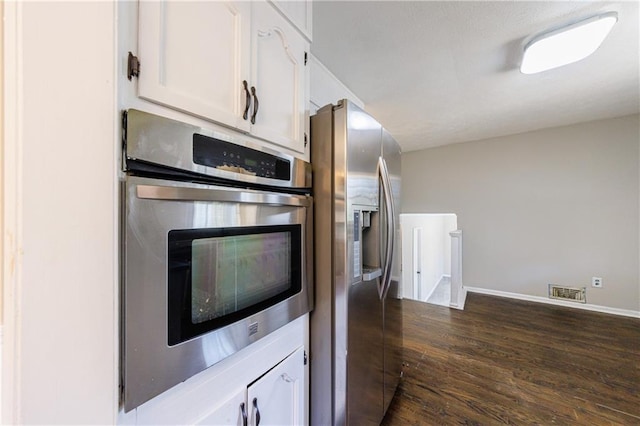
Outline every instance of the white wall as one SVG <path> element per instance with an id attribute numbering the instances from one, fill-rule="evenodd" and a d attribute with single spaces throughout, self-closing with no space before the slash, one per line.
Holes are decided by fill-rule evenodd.
<path id="1" fill-rule="evenodd" d="M 548 283 L 570 286 L 587 286 L 587 300 L 589 304 L 634 311 L 640 311 L 639 250 L 640 201 L 639 166 L 640 131 L 638 114 L 620 118 L 597 121 L 462 144 L 451 145 L 403 154 L 403 213 L 434 212 L 452 212 L 458 215 L 458 227 L 464 231 L 464 285 L 474 287 L 546 298 Z M 600 290 L 591 287 L 591 276 L 603 277 L 604 286 Z"/>
<path id="2" fill-rule="evenodd" d="M 5 2 L 5 41 L 6 85 L 4 166 L 5 180 L 4 204 L 6 221 L 3 235 L 5 275 L 5 337 L 3 351 L 3 423 L 72 424 L 113 424 L 117 410 L 117 281 L 117 127 L 115 99 L 115 6 L 114 2 Z"/>
<path id="3" fill-rule="evenodd" d="M 4 55 L 3 50 L 4 42 L 3 9 L 0 7 L 0 164 L 3 164 L 4 128 L 3 124 L 4 118 L 4 95 L 3 91 L 4 83 Z M 3 297 L 2 295 L 3 283 L 2 264 L 0 264 L 0 350 L 1 348 L 2 340 L 3 308 Z M 4 209 L 2 201 L 3 199 L 3 174 L 0 167 L 0 230 L 3 223 L 3 213 Z M 3 259 L 3 244 L 0 243 L 0 259 Z M 0 354 L 0 367 L 1 365 L 1 352 Z"/>
<path id="4" fill-rule="evenodd" d="M 0 164 L 3 164 L 4 142 L 4 128 L 3 124 L 4 118 L 4 95 L 3 91 L 4 83 L 4 55 L 3 51 L 4 41 L 4 28 L 3 24 L 4 18 L 3 8 L 0 8 L 0 97 Z M 0 385 L 2 382 L 2 364 L 3 332 L 3 299 L 4 278 L 3 267 L 3 262 L 0 262 Z M 2 167 L 0 167 L 0 229 L 4 230 L 4 221 L 3 217 L 4 207 L 4 201 L 3 188 L 4 188 Z M 0 259 L 4 259 L 4 243 L 0 238 Z M 0 402 L 0 422 L 2 418 L 2 405 Z M 0 401 L 2 401 L 2 386 L 0 386 Z"/>

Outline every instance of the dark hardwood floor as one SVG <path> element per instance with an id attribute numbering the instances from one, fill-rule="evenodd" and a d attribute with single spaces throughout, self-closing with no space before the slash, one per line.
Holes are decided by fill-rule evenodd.
<path id="1" fill-rule="evenodd" d="M 404 376 L 382 424 L 386 426 L 403 425 L 484 425 L 503 424 L 526 425 L 640 425 L 640 319 L 629 318 L 581 310 L 469 293 L 464 311 L 404 299 Z"/>

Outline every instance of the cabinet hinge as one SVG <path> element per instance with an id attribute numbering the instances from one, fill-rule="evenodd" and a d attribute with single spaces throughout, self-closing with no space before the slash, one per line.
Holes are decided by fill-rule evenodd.
<path id="1" fill-rule="evenodd" d="M 308 53 L 306 52 L 304 52 L 304 63 L 305 67 L 307 65 L 308 57 Z"/>
<path id="2" fill-rule="evenodd" d="M 140 69 L 140 63 L 137 57 L 132 54 L 132 52 L 128 52 L 128 57 L 127 74 L 128 80 L 132 80 L 132 77 L 139 77 Z"/>
<path id="3" fill-rule="evenodd" d="M 121 163 L 122 170 L 127 170 L 126 158 L 127 132 L 127 122 L 128 118 L 127 114 L 127 110 L 122 111 L 122 150 Z"/>
<path id="4" fill-rule="evenodd" d="M 304 351 L 304 355 L 303 359 L 304 365 L 307 365 L 307 361 L 308 362 L 306 350 Z"/>
<path id="5" fill-rule="evenodd" d="M 128 120 L 127 114 L 127 110 L 122 111 L 122 142 L 123 150 L 126 150 L 127 132 L 127 118 Z"/>
<path id="6" fill-rule="evenodd" d="M 308 137 L 306 133 L 304 133 L 304 146 L 306 149 L 308 142 Z"/>

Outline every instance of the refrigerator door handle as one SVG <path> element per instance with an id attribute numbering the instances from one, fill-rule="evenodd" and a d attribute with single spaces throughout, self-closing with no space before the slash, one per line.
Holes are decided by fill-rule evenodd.
<path id="1" fill-rule="evenodd" d="M 386 209 L 386 244 L 385 257 L 382 263 L 383 267 L 382 277 L 379 289 L 379 295 L 381 300 L 385 298 L 391 281 L 391 271 L 393 256 L 395 232 L 395 221 L 393 199 L 389 175 L 386 163 L 383 157 L 379 157 L 378 164 L 378 170 L 381 183 L 382 193 Z"/>

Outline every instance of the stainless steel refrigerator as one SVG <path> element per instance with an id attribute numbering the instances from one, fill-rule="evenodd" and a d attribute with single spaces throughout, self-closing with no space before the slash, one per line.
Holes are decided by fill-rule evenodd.
<path id="1" fill-rule="evenodd" d="M 315 308 L 311 315 L 311 395 L 310 408 L 312 425 L 379 425 L 389 405 L 400 379 L 402 366 L 402 311 L 400 297 L 399 209 L 401 161 L 399 146 L 387 131 L 372 117 L 351 102 L 345 100 L 323 107 L 311 119 L 311 160 L 313 169 L 316 272 L 315 287 Z"/>

